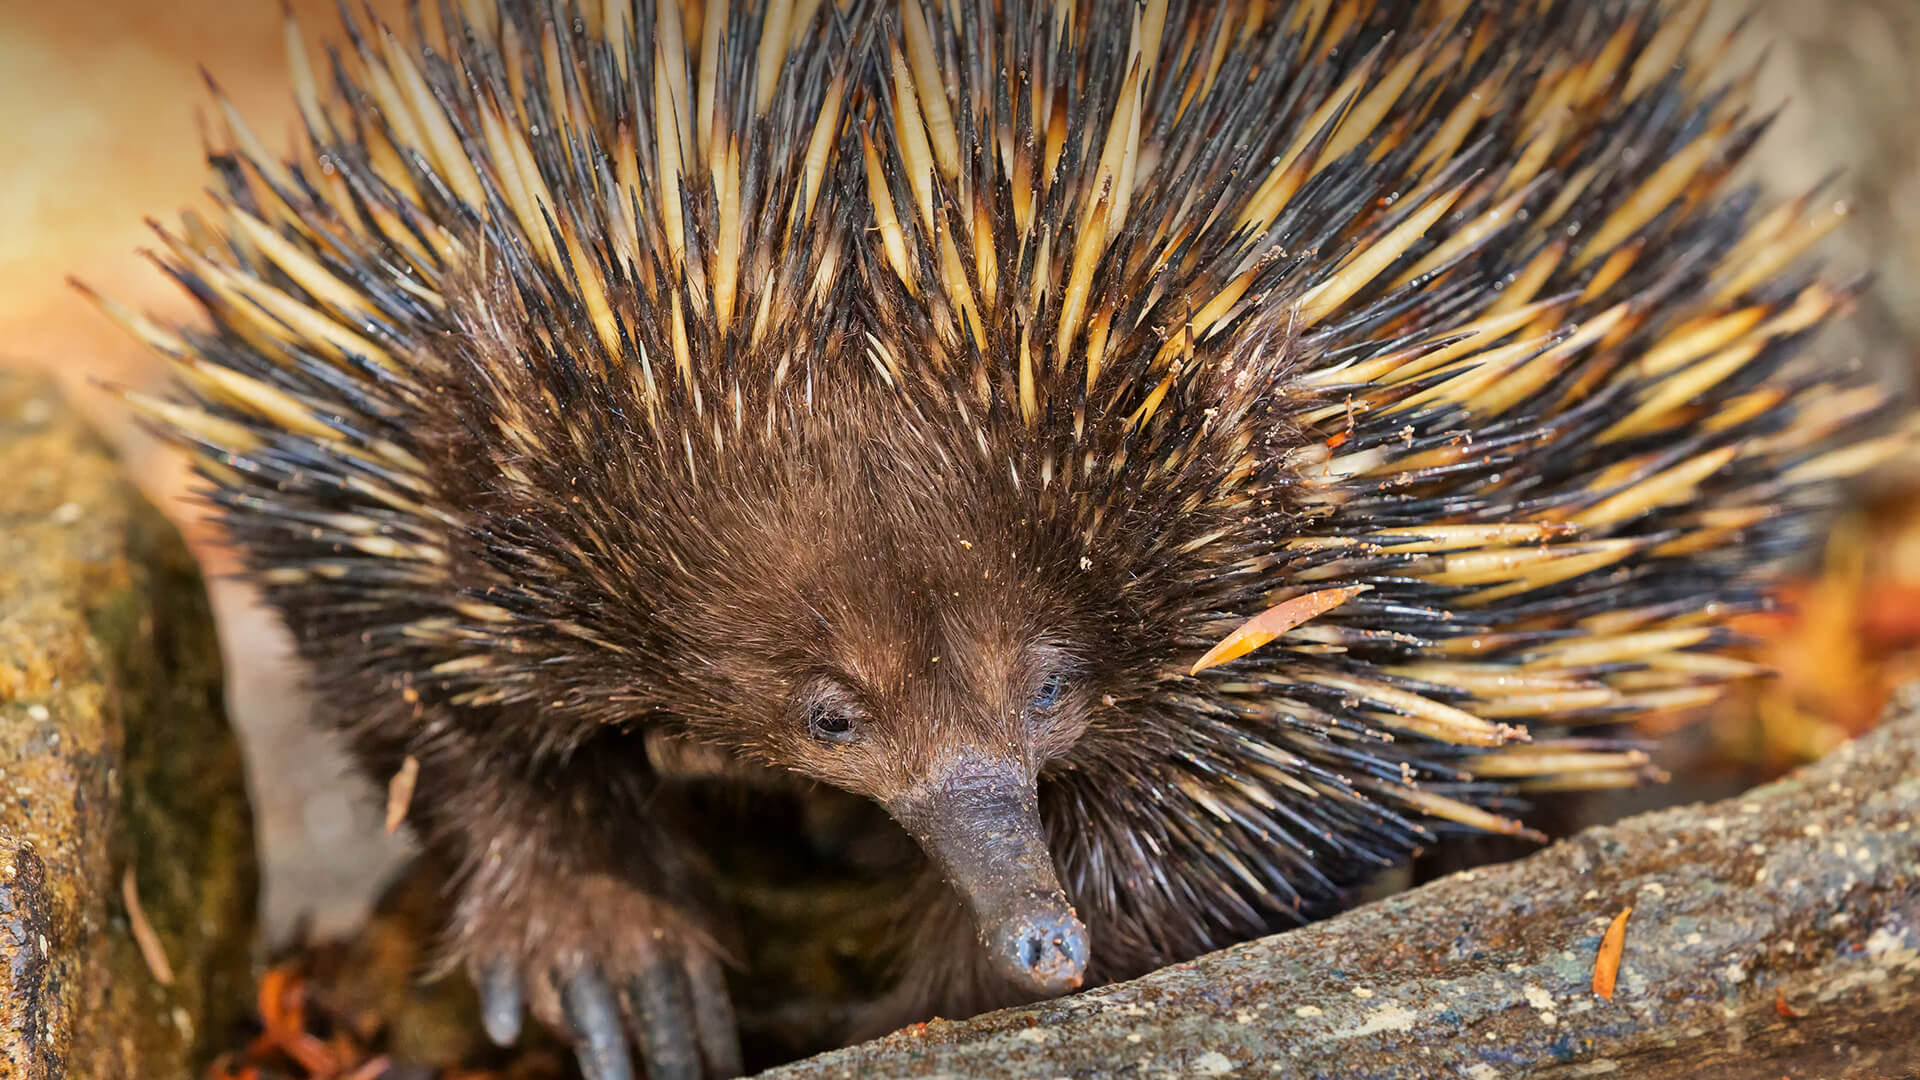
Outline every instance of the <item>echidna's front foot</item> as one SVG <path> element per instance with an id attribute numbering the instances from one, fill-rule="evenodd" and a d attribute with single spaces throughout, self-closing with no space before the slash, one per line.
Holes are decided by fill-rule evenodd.
<path id="1" fill-rule="evenodd" d="M 468 929 L 468 968 L 480 995 L 483 1023 L 490 1038 L 502 1046 L 517 1040 L 526 1009 L 574 1045 L 585 1080 L 633 1080 L 636 1051 L 648 1080 L 716 1080 L 740 1074 L 741 1062 L 734 1019 L 720 965 L 699 934 L 638 896 L 624 906 L 619 896 L 602 896 L 599 905 L 577 896 L 567 925 L 526 926 L 506 937 Z M 620 918 L 609 907 L 628 907 Z M 570 909 L 549 909 L 548 918 Z"/>

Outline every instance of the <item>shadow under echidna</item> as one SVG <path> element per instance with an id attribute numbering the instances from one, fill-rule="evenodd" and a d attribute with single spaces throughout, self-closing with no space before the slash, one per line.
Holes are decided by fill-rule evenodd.
<path id="1" fill-rule="evenodd" d="M 161 264 L 206 308 L 207 325 L 171 327 L 102 303 L 176 364 L 175 397 L 125 396 L 196 459 L 209 505 L 311 667 L 326 715 L 375 778 L 418 763 L 411 827 L 457 869 L 444 960 L 478 982 L 491 1036 L 514 1041 L 526 1010 L 572 1040 L 589 1077 L 729 1075 L 742 1067 L 732 1002 L 756 977 L 715 866 L 845 792 L 904 840 L 870 944 L 889 974 L 834 1038 L 1037 998 L 1127 976 L 1336 910 L 1360 884 L 1454 831 L 1527 834 L 1516 816 L 1527 793 L 1635 785 L 1653 774 L 1644 751 L 1609 736 L 1635 712 L 1705 703 L 1751 667 L 1725 655 L 1730 617 L 1750 610 L 1813 531 L 1832 486 L 1900 445 L 1881 391 L 1787 365 L 1849 296 L 1799 259 L 1840 212 L 1812 198 L 1770 207 L 1728 177 L 1765 125 L 1697 29 L 1704 3 L 1308 2 L 500 2 L 465 0 L 415 15 L 405 33 L 349 20 L 324 84 L 288 25 L 304 139 L 289 159 L 269 155 L 227 102 L 220 213 L 167 232 Z M 874 831 L 855 814 L 819 858 Z M 736 810 L 731 832 L 701 807 L 718 790 Z"/>

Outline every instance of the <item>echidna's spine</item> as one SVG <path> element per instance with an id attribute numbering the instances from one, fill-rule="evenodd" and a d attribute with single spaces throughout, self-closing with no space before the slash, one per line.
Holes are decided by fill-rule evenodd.
<path id="1" fill-rule="evenodd" d="M 270 156 L 229 106 L 220 220 L 165 234 L 165 264 L 208 309 L 210 329 L 175 329 L 119 314 L 175 361 L 186 395 L 140 406 L 196 454 L 222 519 L 311 655 L 353 642 L 366 669 L 455 705 L 535 705 L 597 650 L 659 661 L 590 602 L 667 564 L 665 539 L 631 524 L 634 493 L 697 510 L 704 480 L 760 440 L 805 427 L 839 395 L 881 389 L 971 457 L 953 467 L 1003 478 L 1088 574 L 1110 573 L 1142 639 L 1116 643 L 1139 675 L 1042 791 L 1064 876 L 1115 973 L 1196 951 L 1332 902 L 1346 885 L 1451 827 L 1518 831 L 1513 800 L 1527 790 L 1633 784 L 1650 771 L 1641 751 L 1580 732 L 1645 710 L 1703 704 L 1750 667 L 1722 655 L 1727 616 L 1758 606 L 1830 483 L 1891 454 L 1902 436 L 1858 434 L 1885 410 L 1881 393 L 1781 371 L 1849 296 L 1799 261 L 1841 211 L 1815 195 L 1764 209 L 1730 177 L 1764 126 L 1695 34 L 1707 4 L 1153 0 L 1143 3 L 475 3 L 443 8 L 440 31 L 350 27 L 325 99 L 291 28 L 305 138 L 290 161 Z"/>

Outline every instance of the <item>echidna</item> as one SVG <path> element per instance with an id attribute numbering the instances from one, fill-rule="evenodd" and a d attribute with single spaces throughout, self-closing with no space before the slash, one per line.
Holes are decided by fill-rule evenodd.
<path id="1" fill-rule="evenodd" d="M 113 309 L 177 365 L 179 398 L 128 397 L 195 456 L 216 514 L 312 669 L 329 717 L 376 778 L 418 761 L 413 825 L 460 868 L 447 954 L 480 984 L 491 1034 L 514 1039 L 523 1005 L 574 1040 L 591 1077 L 627 1077 L 634 1043 L 653 1077 L 732 1072 L 740 1064 L 720 960 L 729 929 L 662 787 L 694 766 L 728 777 L 794 776 L 877 800 L 929 855 L 903 942 L 897 1019 L 958 1014 L 1130 975 L 1338 908 L 1372 874 L 1456 829 L 1525 832 L 1511 816 L 1525 792 L 1636 784 L 1652 767 L 1605 728 L 1642 710 L 1702 703 L 1749 667 L 1724 655 L 1729 617 L 1752 608 L 1814 528 L 1830 482 L 1890 453 L 1882 392 L 1785 365 L 1850 295 L 1799 261 L 1839 212 L 1813 196 L 1769 209 L 1730 175 L 1765 126 L 1695 32 L 1705 6 L 1580 0 L 839 0 L 835 1 L 460 0 L 398 33 L 349 15 L 326 99 L 288 25 L 304 137 L 291 160 L 270 156 L 227 103 L 219 221 L 161 233 L 165 266 L 207 310 L 210 328 L 169 327 Z"/>

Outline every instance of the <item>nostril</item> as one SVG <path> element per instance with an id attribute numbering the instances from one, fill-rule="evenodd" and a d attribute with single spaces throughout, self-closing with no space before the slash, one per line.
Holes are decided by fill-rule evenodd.
<path id="1" fill-rule="evenodd" d="M 1083 984 L 1088 955 L 1086 929 L 1070 912 L 1045 911 L 1019 918 L 1004 926 L 999 954 L 1010 976 L 1042 993 L 1050 995 L 1067 992 Z"/>
<path id="2" fill-rule="evenodd" d="M 1053 940 L 1053 944 L 1070 967 L 1076 971 L 1083 970 L 1088 960 L 1085 928 L 1075 921 L 1068 924 L 1067 930 Z"/>

